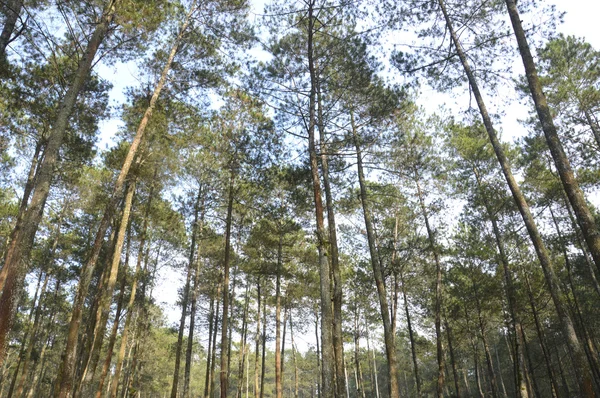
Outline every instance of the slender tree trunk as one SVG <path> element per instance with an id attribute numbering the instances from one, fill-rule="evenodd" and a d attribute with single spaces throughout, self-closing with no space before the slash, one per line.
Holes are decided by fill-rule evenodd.
<path id="1" fill-rule="evenodd" d="M 586 397 L 592 397 L 590 370 L 581 345 L 574 330 L 573 323 L 563 302 L 563 294 L 553 269 L 552 263 L 524 196 L 514 178 L 507 158 L 496 134 L 475 77 L 468 62 L 457 35 L 453 27 L 445 7 L 443 0 L 438 0 L 446 21 L 447 26 L 469 82 L 470 86 L 479 108 L 485 127 L 514 199 L 519 209 L 543 270 L 553 302 L 557 312 L 564 335 L 573 356 L 581 394 Z M 514 8 L 511 12 L 511 18 L 513 25 L 517 23 L 513 17 L 516 8 L 513 0 L 507 0 L 508 9 Z"/>
<path id="2" fill-rule="evenodd" d="M 411 347 L 411 353 L 415 380 L 417 396 L 419 398 L 422 396 L 421 389 L 421 382 L 417 358 L 416 346 L 410 313 L 406 291 L 406 287 L 404 277 L 401 269 L 400 272 L 400 276 L 403 299 L 405 312 L 407 323 L 407 327 L 409 335 L 409 339 Z"/>
<path id="3" fill-rule="evenodd" d="M 365 393 L 362 378 L 362 374 L 359 357 L 360 350 L 359 347 L 360 336 L 359 329 L 359 319 L 358 306 L 355 297 L 354 310 L 354 357 L 355 363 L 356 385 L 356 391 L 357 397 L 365 398 Z"/>
<path id="4" fill-rule="evenodd" d="M 135 301 L 138 283 L 142 270 L 142 263 L 144 256 L 147 236 L 148 224 L 155 187 L 154 182 L 151 186 L 145 210 L 136 263 L 136 267 L 134 273 L 131 288 L 130 296 L 127 305 L 127 313 L 121 337 L 121 341 L 116 363 L 114 375 L 115 382 L 110 387 L 110 391 L 111 397 L 116 397 L 118 390 L 118 382 L 122 371 L 126 347 L 131 323 L 135 309 Z M 110 359 L 112 351 L 113 341 L 102 370 L 102 372 L 96 393 L 96 398 L 100 398 L 102 394 L 104 384 L 110 365 Z M 153 179 L 156 180 L 157 172 L 155 168 Z M 115 327 L 118 327 L 118 322 L 115 322 Z M 135 369 L 135 364 L 131 367 Z M 148 262 L 148 258 L 146 258 L 146 263 Z"/>
<path id="5" fill-rule="evenodd" d="M 100 398 L 106 377 L 108 373 L 109 368 L 112 361 L 112 356 L 117 335 L 120 321 L 126 283 L 127 280 L 126 273 L 123 273 L 122 277 L 121 290 L 119 296 L 117 304 L 117 308 L 110 335 L 108 344 L 106 357 L 104 362 L 100 376 L 99 383 L 97 390 L 96 397 Z M 84 387 L 80 387 L 80 391 L 81 389 Z"/>
<path id="6" fill-rule="evenodd" d="M 526 378 L 524 364 L 525 360 L 522 345 L 522 326 L 517 308 L 516 292 L 505 249 L 504 243 L 495 214 L 488 201 L 485 199 L 485 208 L 488 218 L 491 223 L 499 255 L 499 261 L 503 269 L 504 276 L 505 288 L 511 320 L 511 326 L 514 338 L 513 341 L 516 358 L 513 362 L 517 397 L 526 398 L 528 397 L 527 389 L 525 383 Z M 473 170 L 476 177 L 478 189 L 483 193 L 483 184 L 478 171 L 474 166 Z"/>
<path id="7" fill-rule="evenodd" d="M 130 227 L 129 221 L 135 190 L 135 179 L 127 184 L 124 207 L 117 236 L 111 263 L 108 275 L 107 282 L 102 290 L 98 308 L 95 315 L 95 326 L 89 355 L 82 374 L 81 381 L 91 382 L 94 376 L 99 358 L 108 318 L 114 290 L 119 272 L 119 266 L 122 262 L 121 255 L 126 234 Z M 127 258 L 124 266 L 127 267 L 129 252 L 127 249 Z M 130 245 L 130 238 L 128 244 L 128 249 Z M 79 389 L 84 388 L 81 385 Z"/>
<path id="8" fill-rule="evenodd" d="M 323 175 L 323 184 L 325 193 L 329 238 L 328 242 L 330 251 L 331 273 L 333 277 L 333 322 L 332 337 L 335 365 L 335 374 L 336 396 L 343 397 L 347 392 L 344 370 L 345 368 L 343 350 L 342 321 L 342 306 L 343 296 L 342 283 L 339 261 L 339 251 L 338 247 L 336 225 L 332 194 L 329 176 L 328 155 L 328 147 L 326 142 L 325 129 L 325 124 L 323 113 L 322 95 L 319 75 L 317 71 L 316 92 L 317 96 L 318 112 L 317 124 L 320 137 L 320 143 L 319 147 L 321 154 L 321 163 Z"/>
<path id="9" fill-rule="evenodd" d="M 21 375 L 19 379 L 16 391 L 16 397 L 22 397 L 26 379 L 29 377 L 29 366 L 33 350 L 38 338 L 38 332 L 41 321 L 42 303 L 52 271 L 50 268 L 53 265 L 59 241 L 61 234 L 60 229 L 63 218 L 67 210 L 68 202 L 65 202 L 54 229 L 52 233 L 53 237 L 52 244 L 48 255 L 45 259 L 45 276 L 38 296 L 39 283 L 34 296 L 33 303 L 35 304 L 37 299 L 37 306 L 31 307 L 35 309 L 34 322 L 31 330 L 25 337 L 24 341 L 28 341 L 27 349 L 23 358 L 23 365 Z M 30 320 L 31 322 L 31 313 Z"/>
<path id="10" fill-rule="evenodd" d="M 267 323 L 267 311 L 266 300 L 263 300 L 263 315 L 262 334 L 261 339 L 262 345 L 261 350 L 262 348 L 262 353 L 260 381 L 260 398 L 263 398 L 265 391 L 264 386 L 266 371 L 266 355 Z"/>
<path id="11" fill-rule="evenodd" d="M 455 387 L 455 394 L 456 398 L 461 398 L 461 394 L 459 382 L 457 366 L 456 365 L 456 361 L 453 342 L 452 331 L 446 315 L 444 312 L 444 324 L 446 332 L 446 336 L 448 341 L 448 346 L 450 354 L 451 363 Z"/>
<path id="12" fill-rule="evenodd" d="M 502 388 L 503 397 L 508 398 L 508 396 L 502 373 L 502 364 L 501 364 L 498 352 L 498 348 L 496 347 L 495 349 L 495 353 L 497 364 L 498 373 L 500 381 L 500 385 Z"/>
<path id="13" fill-rule="evenodd" d="M 396 351 L 392 331 L 386 291 L 382 268 L 377 251 L 373 229 L 371 212 L 368 202 L 366 185 L 363 166 L 362 154 L 358 135 L 355 127 L 353 114 L 351 113 L 351 119 L 354 142 L 356 148 L 358 173 L 360 189 L 360 194 L 362 205 L 372 266 L 378 294 L 381 313 L 383 320 L 384 332 L 384 336 L 389 373 L 389 391 L 390 397 L 395 398 L 399 397 L 399 389 L 397 375 L 397 366 Z"/>
<path id="14" fill-rule="evenodd" d="M 439 252 L 434 232 L 430 224 L 427 210 L 420 185 L 420 177 L 415 169 L 415 180 L 419 202 L 424 219 L 431 251 L 432 251 L 436 268 L 435 320 L 436 342 L 436 347 L 438 367 L 437 384 L 437 398 L 443 398 L 444 378 L 444 369 L 445 365 L 444 361 L 443 340 L 441 326 L 441 316 L 443 296 L 442 275 L 442 269 L 439 257 Z"/>
<path id="15" fill-rule="evenodd" d="M 223 314 L 221 335 L 221 365 L 220 372 L 221 398 L 227 398 L 228 390 L 228 373 L 229 357 L 228 353 L 229 341 L 228 330 L 229 316 L 229 301 L 230 297 L 229 286 L 230 261 L 231 249 L 231 234 L 234 194 L 235 173 L 231 169 L 230 174 L 226 223 L 224 263 L 223 272 Z"/>
<path id="16" fill-rule="evenodd" d="M 76 360 L 79 327 L 81 322 L 82 311 L 93 271 L 96 265 L 106 230 L 112 218 L 113 209 L 120 198 L 122 190 L 135 156 L 144 137 L 147 126 L 161 92 L 167 80 L 168 74 L 180 44 L 186 31 L 196 6 L 194 1 L 181 27 L 178 35 L 171 49 L 167 60 L 144 115 L 141 120 L 134 138 L 130 146 L 119 175 L 114 185 L 112 195 L 101 222 L 88 260 L 82 268 L 69 328 L 62 369 L 58 376 L 59 391 L 56 395 L 60 398 L 67 398 L 71 392 L 73 387 L 72 377 Z M 49 156 L 47 152 L 44 161 Z"/>
<path id="17" fill-rule="evenodd" d="M 292 349 L 292 357 L 294 365 L 294 398 L 298 398 L 299 394 L 299 373 L 296 355 L 296 349 L 294 341 L 293 323 L 291 309 L 290 310 L 289 320 L 290 326 L 290 333 Z"/>
<path id="18" fill-rule="evenodd" d="M 276 330 L 275 353 L 275 373 L 276 395 L 277 398 L 283 398 L 282 377 L 282 371 L 281 364 L 282 366 L 281 351 L 281 277 L 283 257 L 282 256 L 282 233 L 279 234 L 277 253 L 276 287 Z"/>
<path id="19" fill-rule="evenodd" d="M 242 324 L 242 329 L 241 333 L 239 361 L 238 372 L 238 383 L 237 387 L 236 398 L 242 398 L 243 396 L 244 362 L 245 364 L 247 356 L 248 350 L 247 342 L 248 326 L 248 320 L 249 298 L 250 284 L 248 280 L 246 284 L 243 315 Z"/>
<path id="20" fill-rule="evenodd" d="M 0 271 L 0 289 L 3 293 L 0 297 L 0 366 L 4 359 L 8 332 L 11 328 L 14 310 L 24 278 L 34 238 L 42 218 L 45 205 L 58 161 L 58 157 L 68 125 L 69 120 L 75 106 L 80 91 L 88 79 L 92 66 L 93 60 L 99 47 L 106 35 L 114 15 L 117 0 L 111 0 L 89 41 L 78 67 L 65 96 L 61 102 L 58 113 L 48 137 L 43 159 L 39 165 L 32 193 L 32 198 L 21 219 L 16 224 L 11 234 L 10 242 L 4 258 L 4 265 Z"/>
<path id="21" fill-rule="evenodd" d="M 208 339 L 207 360 L 205 375 L 204 393 L 203 396 L 205 398 L 209 398 L 210 382 L 211 354 L 212 350 L 212 338 L 214 332 L 213 329 L 216 325 L 215 320 L 215 299 L 213 295 L 210 300 L 209 319 L 209 335 Z"/>
<path id="22" fill-rule="evenodd" d="M 488 373 L 490 380 L 491 392 L 493 398 L 498 398 L 498 389 L 496 377 L 494 372 L 491 354 L 489 346 L 486 335 L 486 330 L 485 323 L 482 316 L 481 303 L 479 298 L 481 293 L 478 291 L 477 286 L 475 281 L 472 281 L 474 289 L 474 295 L 477 312 L 477 318 L 479 325 L 481 340 L 483 345 L 486 362 Z"/>
<path id="23" fill-rule="evenodd" d="M 255 347 L 255 353 L 254 374 L 255 372 L 254 386 L 255 398 L 260 398 L 259 385 L 259 350 L 260 346 L 261 314 L 261 291 L 260 278 L 257 281 L 257 311 L 256 322 Z"/>
<path id="24" fill-rule="evenodd" d="M 192 358 L 195 324 L 198 297 L 200 288 L 200 263 L 199 254 L 193 260 L 196 266 L 194 273 L 193 287 L 192 291 L 190 315 L 190 324 L 188 334 L 188 338 L 186 350 L 186 358 L 184 374 L 184 382 L 183 397 L 188 398 L 190 394 L 190 378 Z M 192 244 L 196 246 L 196 241 L 202 232 L 204 227 L 205 207 L 205 198 L 202 193 L 202 185 L 199 186 L 195 214 L 195 221 L 192 233 L 193 235 Z M 198 218 L 198 212 L 200 212 L 199 221 Z"/>
<path id="25" fill-rule="evenodd" d="M 316 225 L 319 265 L 321 304 L 321 322 L 322 392 L 322 398 L 331 398 L 335 397 L 334 372 L 335 368 L 333 342 L 333 321 L 332 300 L 330 288 L 330 269 L 326 249 L 326 233 L 324 223 L 324 212 L 321 193 L 321 186 L 315 142 L 316 115 L 315 115 L 317 87 L 317 73 L 315 69 L 314 48 L 315 18 L 314 11 L 315 0 L 308 0 L 308 23 L 307 54 L 310 77 L 308 136 L 308 146 L 315 207 Z"/>
<path id="26" fill-rule="evenodd" d="M 526 356 L 529 368 L 530 368 L 530 373 L 532 377 L 532 381 L 534 393 L 537 398 L 541 398 L 542 396 L 535 376 L 533 363 L 529 349 L 527 343 L 525 331 L 523 335 L 524 339 L 523 341 L 524 345 L 524 349 Z"/>
<path id="27" fill-rule="evenodd" d="M 217 345 L 217 334 L 219 330 L 219 320 L 220 302 L 220 298 L 222 287 L 222 280 L 218 286 L 217 292 L 216 313 L 212 344 L 211 364 L 210 377 L 210 386 L 209 395 L 210 397 L 214 396 L 214 392 L 216 388 L 216 382 L 214 373 L 215 373 Z"/>
<path id="28" fill-rule="evenodd" d="M 23 6 L 23 0 L 16 0 L 10 1 L 10 0 L 5 3 L 6 12 L 4 17 L 3 26 L 0 36 L 0 68 L 5 68 L 4 64 L 6 56 L 6 49 L 9 44 L 14 38 L 11 38 Z M 1 76 L 5 73 L 0 73 Z"/>
<path id="29" fill-rule="evenodd" d="M 558 396 L 560 390 L 552 367 L 548 350 L 545 343 L 545 336 L 540 321 L 529 279 L 526 273 L 524 273 L 524 278 L 526 283 L 528 296 L 537 333 L 540 346 L 545 362 L 547 370 L 551 383 L 553 396 Z M 530 365 L 530 371 L 533 372 L 533 369 Z M 532 378 L 536 377 L 532 373 Z M 524 337 L 524 329 L 522 333 Z"/>
<path id="30" fill-rule="evenodd" d="M 506 4 L 523 62 L 530 91 L 535 104 L 536 111 L 549 148 L 567 196 L 573 208 L 580 227 L 598 269 L 600 271 L 600 233 L 593 216 L 589 210 L 583 193 L 576 179 L 557 132 L 554 122 L 539 80 L 535 63 L 531 53 L 518 11 L 515 0 L 506 0 Z M 582 364 L 576 363 L 579 372 L 584 372 L 578 375 L 580 384 L 584 384 L 588 394 L 591 387 L 584 377 L 589 377 L 587 369 Z M 581 361 L 575 357 L 576 362 Z"/>

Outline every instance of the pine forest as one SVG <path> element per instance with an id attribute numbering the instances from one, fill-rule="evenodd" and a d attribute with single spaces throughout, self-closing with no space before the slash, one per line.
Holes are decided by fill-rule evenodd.
<path id="1" fill-rule="evenodd" d="M 600 398 L 600 32 L 596 25 L 600 7 L 595 1 L 497 0 L 0 0 L 0 398 L 194 398 Z M 568 20 L 575 6 L 585 18 Z"/>

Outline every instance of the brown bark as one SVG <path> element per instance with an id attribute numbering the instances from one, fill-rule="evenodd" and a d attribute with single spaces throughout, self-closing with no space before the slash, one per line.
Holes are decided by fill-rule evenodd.
<path id="1" fill-rule="evenodd" d="M 106 208 L 95 239 L 93 247 L 88 260 L 82 268 L 68 333 L 62 369 L 58 376 L 59 391 L 56 395 L 60 398 L 67 398 L 73 389 L 72 377 L 76 361 L 79 328 L 80 326 L 83 307 L 94 268 L 95 268 L 105 234 L 113 214 L 113 210 L 118 202 L 135 156 L 136 156 L 140 145 L 145 137 L 146 127 L 151 117 L 161 92 L 167 80 L 168 74 L 180 44 L 187 29 L 196 6 L 194 1 L 183 23 L 172 47 L 158 82 L 155 88 L 149 104 L 141 120 L 114 186 L 112 196 Z M 47 152 L 44 161 L 49 156 Z"/>
<path id="2" fill-rule="evenodd" d="M 42 218 L 45 205 L 58 161 L 59 150 L 62 145 L 70 117 L 75 106 L 79 93 L 87 80 L 92 67 L 92 63 L 98 49 L 108 31 L 114 15 L 117 0 L 111 0 L 88 43 L 77 70 L 64 98 L 62 99 L 57 117 L 49 134 L 43 159 L 39 165 L 30 203 L 24 213 L 22 219 L 18 220 L 11 234 L 10 242 L 5 255 L 4 265 L 0 271 L 0 289 L 3 293 L 0 297 L 0 366 L 4 359 L 8 332 L 12 325 L 14 310 L 25 275 L 29 256 L 34 238 Z"/>
<path id="3" fill-rule="evenodd" d="M 351 113 L 353 139 L 355 144 L 357 159 L 357 165 L 361 200 L 367 235 L 370 257 L 379 299 L 380 308 L 384 329 L 384 337 L 389 375 L 389 393 L 390 397 L 395 398 L 399 397 L 399 388 L 397 376 L 397 368 L 396 349 L 394 343 L 386 290 L 381 263 L 377 250 L 372 222 L 372 217 L 368 202 L 366 185 L 363 167 L 363 162 L 359 139 L 353 120 L 353 114 Z"/>

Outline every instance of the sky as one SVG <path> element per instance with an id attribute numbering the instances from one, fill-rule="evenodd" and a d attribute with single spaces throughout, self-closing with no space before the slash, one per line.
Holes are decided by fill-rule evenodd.
<path id="1" fill-rule="evenodd" d="M 597 49 L 600 49 L 600 31 L 597 18 L 600 13 L 600 0 L 547 0 L 544 4 L 554 4 L 559 11 L 565 11 L 564 23 L 558 26 L 558 31 L 566 35 L 573 35 L 584 38 Z M 110 67 L 99 65 L 98 73 L 112 82 L 111 101 L 112 106 L 118 106 L 125 101 L 124 92 L 127 86 L 138 84 L 137 69 L 134 62 L 131 62 Z M 445 106 L 453 110 L 463 110 L 468 104 L 469 99 L 467 95 L 452 96 L 435 92 L 427 87 L 422 87 L 419 102 L 427 110 L 433 112 L 440 106 Z M 156 287 L 155 294 L 158 303 L 162 303 L 170 323 L 175 324 L 179 319 L 180 311 L 175 305 L 177 287 L 183 282 L 174 280 L 173 271 L 164 270 L 170 274 L 164 276 L 170 283 L 163 283 Z M 506 139 L 513 139 L 525 134 L 524 128 L 519 121 L 527 116 L 528 109 L 515 101 L 505 109 L 506 114 L 498 128 L 505 133 L 501 135 Z M 101 151 L 113 145 L 113 138 L 121 124 L 117 116 L 102 123 L 98 147 Z M 299 349 L 304 351 L 314 340 L 314 332 L 310 331 L 305 335 L 295 336 Z M 265 0 L 251 0 L 253 17 L 259 20 L 264 6 Z M 504 92 L 510 94 L 514 89 L 507 85 Z M 522 74 L 522 64 L 515 69 Z"/>

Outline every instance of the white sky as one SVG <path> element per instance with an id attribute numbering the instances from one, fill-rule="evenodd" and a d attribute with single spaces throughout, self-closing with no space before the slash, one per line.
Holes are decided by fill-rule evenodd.
<path id="1" fill-rule="evenodd" d="M 558 27 L 558 31 L 568 35 L 583 37 L 596 48 L 600 50 L 600 31 L 597 20 L 600 13 L 600 0 L 548 0 L 546 4 L 555 4 L 558 10 L 567 12 L 563 24 Z M 124 64 L 118 64 L 114 67 L 99 66 L 98 71 L 100 75 L 110 80 L 113 84 L 111 95 L 111 105 L 118 106 L 125 101 L 124 92 L 126 87 L 138 84 L 137 69 L 134 62 Z M 169 320 L 173 324 L 177 322 L 181 311 L 175 306 L 176 296 L 176 289 L 184 282 L 175 280 L 173 272 L 169 271 L 163 278 L 158 278 L 164 282 L 155 288 L 155 295 L 158 303 L 162 303 Z M 420 103 L 430 111 L 435 111 L 439 105 L 444 105 L 454 110 L 463 110 L 467 105 L 468 98 L 465 94 L 454 98 L 448 95 L 441 95 L 423 87 Z M 517 137 L 524 135 L 524 129 L 517 120 L 526 118 L 528 110 L 521 105 L 515 103 L 506 109 L 506 114 L 500 127 L 508 137 Z M 98 148 L 102 151 L 113 144 L 112 140 L 121 123 L 117 117 L 102 123 Z M 298 348 L 304 350 L 314 342 L 314 332 L 310 331 L 306 336 L 295 336 Z M 254 18 L 259 18 L 262 13 L 265 0 L 252 0 Z M 510 91 L 513 87 L 505 87 Z"/>

